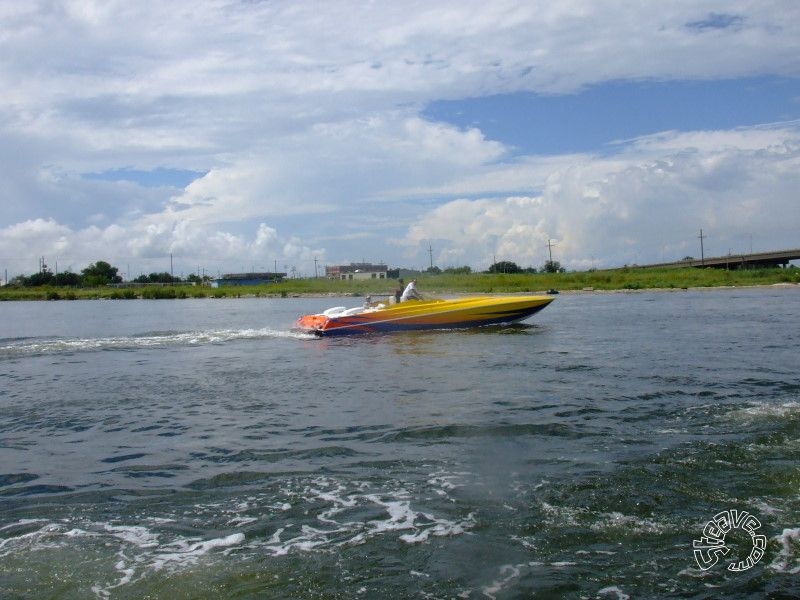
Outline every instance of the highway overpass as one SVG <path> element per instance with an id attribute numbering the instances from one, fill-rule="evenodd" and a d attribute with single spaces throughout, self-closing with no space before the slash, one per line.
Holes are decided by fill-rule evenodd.
<path id="1" fill-rule="evenodd" d="M 800 248 L 799 249 L 785 250 L 745 254 L 731 254 L 724 256 L 696 259 L 692 258 L 679 261 L 644 265 L 639 265 L 640 268 L 683 268 L 687 267 L 736 269 L 740 268 L 771 267 L 786 266 L 791 260 L 800 260 Z"/>

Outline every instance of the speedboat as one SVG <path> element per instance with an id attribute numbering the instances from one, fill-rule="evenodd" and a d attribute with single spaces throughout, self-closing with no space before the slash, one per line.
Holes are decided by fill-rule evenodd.
<path id="1" fill-rule="evenodd" d="M 547 296 L 483 296 L 452 299 L 435 299 L 411 300 L 395 304 L 366 302 L 364 306 L 352 308 L 341 306 L 330 308 L 319 314 L 304 315 L 297 320 L 297 329 L 321 336 L 414 330 L 467 328 L 512 323 L 527 319 L 547 306 L 554 298 Z"/>

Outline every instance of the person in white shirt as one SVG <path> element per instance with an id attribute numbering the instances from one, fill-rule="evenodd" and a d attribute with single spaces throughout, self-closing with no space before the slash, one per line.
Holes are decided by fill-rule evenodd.
<path id="1" fill-rule="evenodd" d="M 422 299 L 416 288 L 416 279 L 413 279 L 406 287 L 401 297 L 400 301 L 403 302 L 410 300 L 420 300 Z"/>

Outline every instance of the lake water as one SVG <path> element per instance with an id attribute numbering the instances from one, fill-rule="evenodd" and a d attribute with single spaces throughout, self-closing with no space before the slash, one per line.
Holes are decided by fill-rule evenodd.
<path id="1" fill-rule="evenodd" d="M 296 316 L 358 299 L 265 299 L 0 303 L 0 598 L 602 598 L 792 598 L 800 595 L 800 287 L 653 293 L 564 295 L 523 326 L 451 332 L 415 332 L 322 340 L 289 331 Z M 693 544 L 716 514 L 734 510 L 757 517 L 766 552 L 753 566 L 732 572 L 727 566 L 746 559 L 756 544 L 752 528 L 731 527 L 724 541 L 730 552 L 704 571 L 694 557 Z"/>

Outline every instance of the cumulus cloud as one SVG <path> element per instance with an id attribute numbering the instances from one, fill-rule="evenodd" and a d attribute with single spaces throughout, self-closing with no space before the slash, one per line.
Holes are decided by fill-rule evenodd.
<path id="1" fill-rule="evenodd" d="M 177 272 L 192 272 L 199 267 L 211 273 L 234 267 L 239 270 L 272 270 L 277 263 L 281 269 L 286 262 L 309 275 L 309 265 L 316 258 L 324 262 L 326 255 L 325 248 L 312 248 L 296 237 L 283 235 L 262 222 L 251 235 L 226 232 L 195 225 L 187 221 L 157 222 L 141 221 L 124 228 L 115 224 L 104 227 L 90 226 L 75 230 L 50 219 L 36 219 L 15 224 L 0 230 L 0 255 L 11 272 L 32 273 L 38 268 L 39 257 L 45 257 L 51 269 L 56 262 L 61 270 L 70 269 L 77 271 L 98 260 L 106 260 L 135 276 L 139 274 L 167 270 L 174 256 Z M 30 247 L 36 248 L 36 255 L 27 254 Z"/>
<path id="2" fill-rule="evenodd" d="M 470 264 L 485 268 L 494 260 L 512 260 L 524 266 L 541 266 L 548 257 L 547 240 L 556 241 L 554 257 L 572 269 L 674 260 L 699 253 L 696 237 L 702 227 L 709 237 L 705 250 L 718 255 L 748 252 L 753 239 L 763 248 L 796 246 L 795 200 L 791 190 L 800 185 L 800 130 L 794 122 L 781 127 L 749 128 L 726 133 L 667 133 L 635 140 L 613 157 L 572 157 L 571 164 L 553 169 L 537 196 L 458 199 L 445 203 L 420 216 L 400 243 L 413 255 L 433 242 L 437 247 L 439 263 L 448 266 Z M 757 239 L 767 230 L 770 238 Z"/>

